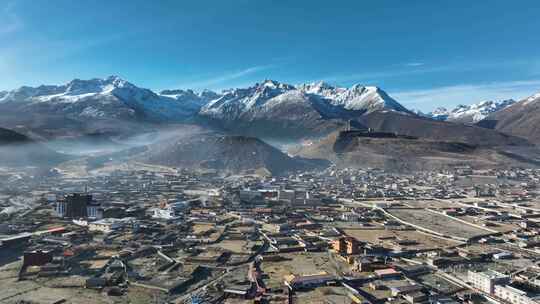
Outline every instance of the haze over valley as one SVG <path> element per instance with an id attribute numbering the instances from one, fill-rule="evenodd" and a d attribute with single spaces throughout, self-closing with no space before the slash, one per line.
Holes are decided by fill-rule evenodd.
<path id="1" fill-rule="evenodd" d="M 120 161 L 152 162 L 182 168 L 204 168 L 207 164 L 220 163 L 215 169 L 231 173 L 260 169 L 287 168 L 278 170 L 280 174 L 297 169 L 296 165 L 290 166 L 288 158 L 300 156 L 314 159 L 314 163 L 365 168 L 381 166 L 390 170 L 403 170 L 418 169 L 419 165 L 441 169 L 450 165 L 465 164 L 482 167 L 491 166 L 535 165 L 538 139 L 535 129 L 534 105 L 540 102 L 536 94 L 522 101 L 484 102 L 469 106 L 461 106 L 448 114 L 422 114 L 408 109 L 379 87 L 356 85 L 349 87 L 336 87 L 321 81 L 309 84 L 291 85 L 272 80 L 266 80 L 247 87 L 214 92 L 209 90 L 173 89 L 157 93 L 149 89 L 141 88 L 115 75 L 102 79 L 74 80 L 62 85 L 27 86 L 0 93 L 0 110 L 5 166 L 48 166 L 61 165 L 63 161 L 89 156 L 112 157 L 124 154 Z M 335 151 L 335 138 L 344 137 L 336 134 L 346 130 L 357 130 L 347 137 L 357 143 L 340 152 Z M 283 154 L 278 157 L 271 157 L 262 163 L 240 164 L 246 158 L 258 153 Z M 235 152 L 196 153 L 219 146 L 213 138 L 223 138 Z M 197 158 L 186 156 L 182 150 L 193 144 Z M 268 146 L 268 152 L 263 152 L 254 145 L 246 145 L 246 140 Z M 129 151 L 142 148 L 151 150 L 143 158 Z M 152 146 L 163 146 L 165 142 L 174 144 L 180 148 L 160 148 L 158 153 Z M 364 161 L 354 157 L 355 154 L 369 155 Z M 437 159 L 432 164 L 424 158 Z M 336 153 L 344 156 L 337 161 Z M 303 164 L 309 168 L 310 161 Z"/>

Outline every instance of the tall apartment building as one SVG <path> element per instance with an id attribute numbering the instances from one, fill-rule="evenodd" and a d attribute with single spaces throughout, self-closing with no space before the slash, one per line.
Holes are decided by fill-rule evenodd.
<path id="1" fill-rule="evenodd" d="M 63 199 L 56 201 L 56 212 L 59 216 L 63 217 L 72 218 L 85 218 L 89 217 L 96 218 L 100 218 L 101 210 L 100 206 L 96 204 L 93 204 L 93 199 L 92 195 L 87 194 L 83 194 L 73 193 L 75 194 L 66 195 Z"/>

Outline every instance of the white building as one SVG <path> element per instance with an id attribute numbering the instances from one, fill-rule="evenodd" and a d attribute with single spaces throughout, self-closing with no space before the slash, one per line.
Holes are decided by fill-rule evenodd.
<path id="1" fill-rule="evenodd" d="M 110 218 L 106 218 L 104 219 L 88 223 L 88 227 L 89 231 L 99 231 L 105 233 L 109 233 L 115 230 L 119 229 L 123 227 L 128 223 L 133 222 L 134 218 L 126 218 L 120 219 Z"/>
<path id="2" fill-rule="evenodd" d="M 506 301 L 510 303 L 517 304 L 536 304 L 540 303 L 540 295 L 532 295 L 524 291 L 512 286 L 506 285 L 496 285 L 495 288 L 495 296 Z"/>
<path id="3" fill-rule="evenodd" d="M 356 222 L 360 221 L 361 217 L 359 214 L 352 212 L 347 212 L 342 214 L 341 215 L 341 220 L 349 222 Z"/>
<path id="4" fill-rule="evenodd" d="M 510 276 L 500 273 L 495 271 L 489 270 L 482 272 L 476 272 L 469 270 L 468 273 L 468 281 L 476 288 L 486 293 L 494 294 L 495 290 L 495 285 L 500 285 L 507 284 L 510 280 Z"/>
<path id="5" fill-rule="evenodd" d="M 319 273 L 321 274 L 305 275 L 301 276 L 289 275 L 285 277 L 285 284 L 292 290 L 306 288 L 314 287 L 323 285 L 327 282 L 335 280 L 335 276 L 324 273 Z"/>
<path id="6" fill-rule="evenodd" d="M 109 233 L 122 227 L 123 227 L 123 222 L 117 221 L 116 220 L 111 218 L 106 218 L 108 219 L 104 219 L 89 223 L 88 225 L 89 231 L 99 231 L 105 233 Z"/>
<path id="7" fill-rule="evenodd" d="M 55 213 L 60 217 L 64 217 L 66 213 L 66 202 L 64 201 L 57 201 L 55 204 Z"/>
<path id="8" fill-rule="evenodd" d="M 184 213 L 188 206 L 187 202 L 182 201 L 182 202 L 171 203 L 159 208 L 154 208 L 153 211 L 153 218 L 169 220 L 173 219 L 177 219 L 181 217 Z"/>
<path id="9" fill-rule="evenodd" d="M 513 257 L 513 254 L 510 252 L 503 252 L 495 254 L 493 256 L 494 259 L 499 260 L 504 259 L 508 259 Z"/>

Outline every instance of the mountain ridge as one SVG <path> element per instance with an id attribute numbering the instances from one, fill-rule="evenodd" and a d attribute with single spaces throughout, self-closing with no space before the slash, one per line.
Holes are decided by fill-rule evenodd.
<path id="1" fill-rule="evenodd" d="M 139 87 L 117 76 L 102 79 L 96 78 L 88 80 L 75 79 L 63 85 L 42 85 L 34 88 L 25 86 L 0 94 L 0 127 L 24 126 L 25 134 L 35 134 L 47 138 L 59 136 L 83 136 L 87 134 L 137 133 L 154 130 L 161 125 L 180 123 L 189 123 L 210 126 L 216 130 L 235 135 L 251 136 L 269 139 L 291 140 L 324 136 L 347 125 L 348 121 L 354 120 L 376 131 L 391 132 L 434 139 L 472 143 L 479 141 L 486 145 L 525 144 L 523 140 L 510 137 L 493 130 L 472 126 L 465 128 L 458 124 L 423 118 L 403 106 L 382 89 L 374 86 L 354 85 L 348 88 L 331 85 L 323 82 L 295 85 L 288 84 L 269 79 L 248 87 L 224 90 L 220 93 L 205 90 L 200 92 L 179 89 L 163 90 L 159 93 Z"/>
<path id="2" fill-rule="evenodd" d="M 460 104 L 450 110 L 444 107 L 437 107 L 434 111 L 427 113 L 419 113 L 420 115 L 437 120 L 454 122 L 468 124 L 474 124 L 484 119 L 493 113 L 504 109 L 517 102 L 512 99 L 507 99 L 505 100 L 496 101 L 488 100 L 468 105 Z"/>
<path id="3" fill-rule="evenodd" d="M 498 131 L 525 138 L 536 144 L 540 144 L 540 93 L 536 93 L 500 111 L 494 113 L 482 121 L 480 122 Z"/>
<path id="4" fill-rule="evenodd" d="M 344 120 L 378 110 L 393 111 L 408 115 L 414 115 L 379 88 L 356 85 L 349 88 L 336 87 L 325 84 L 323 89 L 315 83 L 296 86 L 272 80 L 266 80 L 249 87 L 225 90 L 220 93 L 204 90 L 200 92 L 179 89 L 163 90 L 158 93 L 148 89 L 140 88 L 117 76 L 112 76 L 102 79 L 96 78 L 88 80 L 75 79 L 63 85 L 43 85 L 36 87 L 25 86 L 0 94 L 0 112 L 4 113 L 4 126 L 9 127 L 15 125 L 34 125 L 32 132 L 59 128 L 63 119 L 71 121 L 69 130 L 64 130 L 59 133 L 71 133 L 72 129 L 82 128 L 82 132 L 99 133 L 99 121 L 111 126 L 117 121 L 158 123 L 193 122 L 210 123 L 218 128 L 239 132 L 249 125 L 255 129 L 252 135 L 258 135 L 268 129 L 286 135 L 293 131 L 300 137 L 323 133 L 327 130 L 342 125 Z M 55 126 L 48 125 L 47 120 L 55 121 Z M 33 121 L 43 121 L 43 124 L 36 125 Z M 26 119 L 25 115 L 34 117 Z M 316 92 L 316 87 L 322 90 Z"/>

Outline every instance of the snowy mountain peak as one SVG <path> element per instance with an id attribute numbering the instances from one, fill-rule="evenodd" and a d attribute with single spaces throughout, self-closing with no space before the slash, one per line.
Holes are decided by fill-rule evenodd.
<path id="1" fill-rule="evenodd" d="M 322 81 L 312 83 L 303 85 L 302 84 L 301 88 L 303 87 L 305 92 L 316 94 L 324 91 L 325 90 L 330 90 L 335 89 L 334 86 L 333 86 L 326 82 Z"/>
<path id="2" fill-rule="evenodd" d="M 366 91 L 364 90 L 371 91 L 378 91 L 379 89 L 378 87 L 372 86 L 364 86 L 360 84 L 355 84 L 353 85 L 352 85 L 350 90 L 353 91 Z"/>
<path id="3" fill-rule="evenodd" d="M 139 89 L 139 88 L 125 80 L 117 76 L 110 76 L 103 79 L 98 78 L 87 80 L 74 79 L 66 85 L 66 95 L 76 95 L 96 93 L 106 93 L 111 92 L 116 89 Z"/>
<path id="4" fill-rule="evenodd" d="M 312 83 L 300 85 L 296 88 L 308 94 L 320 94 L 326 91 L 335 91 L 336 89 L 335 87 L 323 81 L 320 81 Z"/>
<path id="5" fill-rule="evenodd" d="M 205 89 L 199 93 L 198 92 L 198 96 L 206 100 L 213 100 L 219 98 L 221 95 L 213 91 Z"/>
<path id="6" fill-rule="evenodd" d="M 198 93 L 192 90 L 164 90 L 157 94 L 148 89 L 141 88 L 117 76 L 111 76 L 103 79 L 97 78 L 87 80 L 75 79 L 65 84 L 56 86 L 22 87 L 16 90 L 0 93 L 0 103 L 5 104 L 9 103 L 12 107 L 31 109 L 48 109 L 55 113 L 68 113 L 72 116 L 111 118 L 120 117 L 150 117 L 160 119 L 179 119 L 196 115 L 206 115 L 233 120 L 243 117 L 265 117 L 266 113 L 292 107 L 296 109 L 309 109 L 324 117 L 337 117 L 355 115 L 377 111 L 395 111 L 407 114 L 412 114 L 382 90 L 376 87 L 357 85 L 347 88 L 333 86 L 322 81 L 310 84 L 295 86 L 268 79 L 249 87 L 225 90 L 220 94 L 207 90 Z"/>
<path id="7" fill-rule="evenodd" d="M 200 97 L 191 91 L 183 91 L 183 96 L 171 96 L 159 95 L 148 89 L 140 88 L 129 82 L 117 76 L 111 76 L 103 79 L 97 78 L 87 80 L 75 79 L 63 85 L 56 86 L 22 87 L 4 94 L 0 95 L 0 104 L 10 104 L 13 109 L 22 107 L 30 110 L 37 106 L 40 110 L 46 109 L 75 117 L 115 118 L 120 117 L 132 119 L 139 114 L 154 119 L 174 119 L 195 115 L 208 100 Z"/>
<path id="8" fill-rule="evenodd" d="M 166 98 L 170 98 L 182 103 L 183 106 L 188 108 L 194 111 L 198 111 L 203 106 L 207 104 L 211 100 L 217 99 L 221 96 L 212 91 L 207 90 L 197 93 L 190 89 L 185 90 L 179 89 L 175 89 L 171 90 L 164 90 L 159 93 L 160 96 Z"/>
<path id="9" fill-rule="evenodd" d="M 1 95 L 0 96 L 0 102 L 25 101 L 31 99 L 34 101 L 39 101 L 60 100 L 62 96 L 67 97 L 63 100 L 66 101 L 71 97 L 76 97 L 87 96 L 95 94 L 103 94 L 110 93 L 116 89 L 138 89 L 137 87 L 117 76 L 111 76 L 102 80 L 98 78 L 87 80 L 75 79 L 63 85 L 42 85 L 35 87 L 23 86 L 19 88 Z M 80 98 L 71 98 L 71 102 Z"/>
<path id="10" fill-rule="evenodd" d="M 268 79 L 266 80 L 264 80 L 264 82 L 262 84 L 263 87 L 275 88 L 279 87 L 280 83 L 276 81 Z"/>
<path id="11" fill-rule="evenodd" d="M 334 117 L 341 113 L 356 111 L 363 113 L 369 113 L 375 111 L 395 111 L 405 114 L 413 114 L 378 87 L 368 87 L 360 85 L 356 85 L 349 88 L 335 87 L 324 82 L 318 82 L 294 86 L 272 80 L 266 80 L 251 87 L 240 89 L 233 89 L 225 91 L 221 97 L 211 101 L 201 108 L 201 114 L 231 120 L 235 119 L 247 113 L 259 113 L 254 115 L 263 116 L 263 112 L 286 104 L 290 105 L 294 103 L 317 108 L 325 117 Z"/>
<path id="12" fill-rule="evenodd" d="M 472 124 L 477 122 L 485 118 L 490 114 L 503 109 L 515 103 L 516 101 L 512 99 L 507 100 L 493 101 L 489 100 L 470 105 L 459 104 L 454 109 L 450 110 L 441 107 L 436 109 L 430 113 L 426 114 L 425 116 L 438 120 L 444 120 Z"/>
<path id="13" fill-rule="evenodd" d="M 527 103 L 535 101 L 540 99 L 540 92 L 538 93 L 533 95 L 527 98 L 526 101 Z"/>
<path id="14" fill-rule="evenodd" d="M 397 111 L 406 113 L 410 113 L 409 111 L 392 98 L 385 92 L 379 88 L 374 86 L 364 86 L 357 83 L 349 88 L 339 87 L 332 86 L 323 82 L 315 82 L 317 83 L 306 84 L 298 86 L 297 88 L 307 94 L 318 96 L 320 98 L 327 99 L 332 105 L 341 107 L 347 110 L 372 112 L 378 110 L 386 110 Z"/>
<path id="15" fill-rule="evenodd" d="M 169 96 L 174 98 L 185 97 L 201 98 L 206 100 L 210 100 L 215 99 L 220 97 L 220 95 L 213 91 L 209 90 L 206 89 L 198 93 L 191 89 L 167 89 L 159 92 L 159 95 Z"/>
<path id="16" fill-rule="evenodd" d="M 265 79 L 262 83 L 257 85 L 256 83 L 255 87 L 259 90 L 264 90 L 265 88 L 272 89 L 285 90 L 289 90 L 294 89 L 294 86 L 269 79 Z"/>

